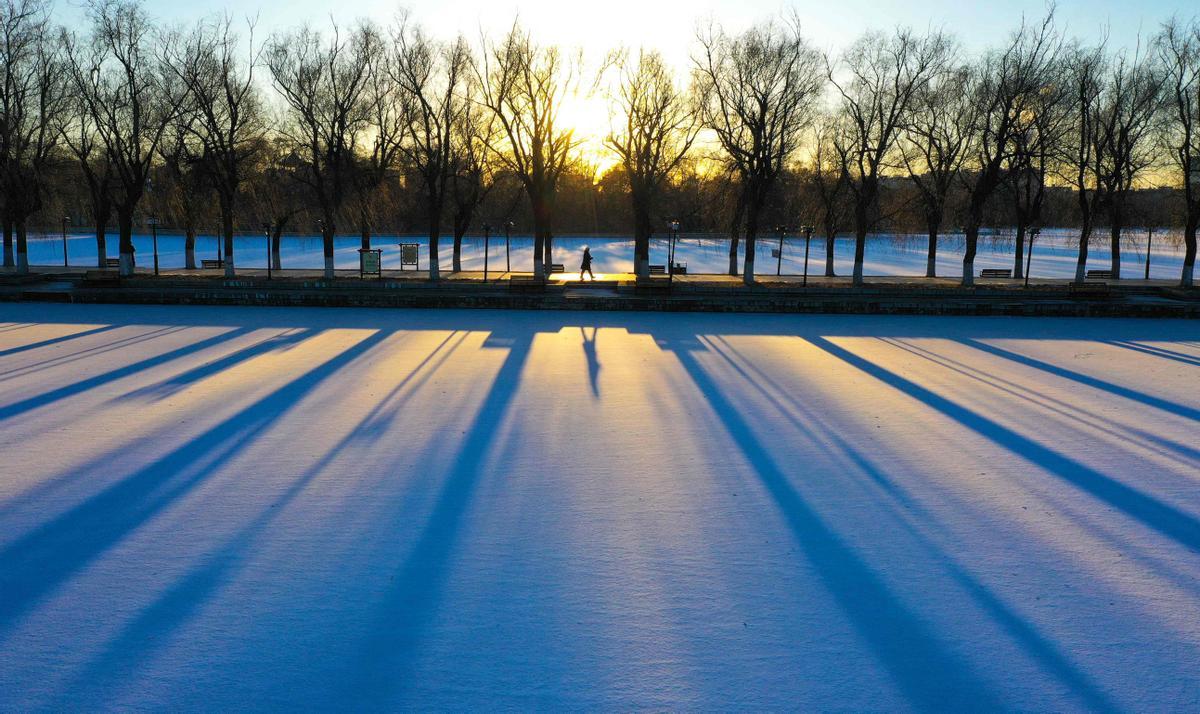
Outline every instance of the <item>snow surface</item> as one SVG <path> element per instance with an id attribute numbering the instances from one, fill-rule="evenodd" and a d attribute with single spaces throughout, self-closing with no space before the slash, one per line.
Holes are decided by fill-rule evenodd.
<path id="1" fill-rule="evenodd" d="M 875 276 L 924 276 L 926 268 L 927 237 L 920 235 L 880 235 L 868 237 L 863 272 Z M 631 272 L 633 268 L 633 239 L 607 236 L 555 237 L 553 258 L 566 266 L 567 272 L 578 271 L 584 245 L 591 246 L 597 273 Z M 1073 278 L 1077 260 L 1078 230 L 1046 229 L 1035 242 L 1030 276 L 1042 278 Z M 688 263 L 689 273 L 725 273 L 728 268 L 728 242 L 727 238 L 682 236 L 678 241 L 676 261 Z M 765 235 L 756 242 L 756 270 L 760 275 L 803 274 L 804 244 L 802 237 L 786 236 L 781 263 L 771 252 L 779 247 L 777 235 Z M 1151 278 L 1179 279 L 1183 255 L 1180 234 L 1158 231 L 1151 240 Z M 322 241 L 318 236 L 285 236 L 281 243 L 281 261 L 284 268 L 324 268 Z M 999 232 L 981 236 L 974 269 L 1013 267 L 1013 233 Z M 1127 231 L 1123 241 L 1122 268 L 1124 278 L 1140 278 L 1145 274 L 1146 232 L 1140 229 Z M 427 239 L 384 235 L 373 238 L 373 245 L 381 250 L 384 269 L 400 270 L 399 242 L 419 242 L 420 268 L 426 269 L 429 263 Z M 962 276 L 963 235 L 949 234 L 940 239 L 936 272 L 943 277 Z M 262 236 L 238 236 L 235 240 L 235 265 L 248 268 L 265 268 L 266 242 Z M 30 262 L 35 265 L 62 265 L 62 237 L 46 235 L 29 240 Z M 93 267 L 97 256 L 94 236 L 78 234 L 69 237 L 68 256 L 71 265 Z M 182 268 L 186 263 L 181 235 L 159 235 L 160 266 L 164 269 Z M 337 268 L 358 269 L 360 237 L 346 235 L 335 238 L 335 263 Z M 532 271 L 533 239 L 527 236 L 511 237 L 509 263 L 514 271 Z M 462 265 L 465 270 L 483 270 L 484 244 L 482 236 L 467 236 L 463 241 Z M 1088 268 L 1107 269 L 1112 265 L 1107 234 L 1096 233 L 1089 246 Z M 848 277 L 853 269 L 854 239 L 843 236 L 835 241 L 835 272 Z M 493 236 L 488 245 L 488 266 L 492 271 L 505 269 L 505 239 Z M 812 275 L 824 274 L 824 241 L 815 237 L 810 244 L 809 270 Z M 152 236 L 134 235 L 137 260 L 142 267 L 152 265 Z M 217 241 L 210 235 L 197 237 L 196 259 L 217 258 Z M 668 239 L 661 237 L 651 241 L 651 263 L 666 264 Z M 443 238 L 439 252 L 442 270 L 451 269 L 452 241 Z M 117 236 L 108 236 L 108 256 L 116 257 Z"/>
<path id="2" fill-rule="evenodd" d="M 528 709 L 968 709 L 1196 711 L 1200 694 L 1200 323 L 1168 321 L 298 309 L 0 304 L 0 710 Z"/>

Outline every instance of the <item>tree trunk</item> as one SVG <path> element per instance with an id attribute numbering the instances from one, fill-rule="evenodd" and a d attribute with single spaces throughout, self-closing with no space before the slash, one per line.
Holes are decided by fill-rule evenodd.
<path id="1" fill-rule="evenodd" d="M 271 239 L 271 258 L 273 270 L 281 270 L 281 236 L 284 222 L 280 221 L 275 224 Z"/>
<path id="2" fill-rule="evenodd" d="M 361 243 L 360 247 L 365 250 L 371 250 L 371 228 L 365 217 L 362 219 L 360 232 L 361 238 Z"/>
<path id="3" fill-rule="evenodd" d="M 6 217 L 3 220 L 3 267 L 13 267 L 15 263 L 13 235 L 13 226 L 12 221 Z"/>
<path id="4" fill-rule="evenodd" d="M 936 270 L 939 231 L 940 227 L 939 222 L 931 218 L 927 219 L 928 237 L 927 264 L 926 277 L 931 278 L 937 277 Z"/>
<path id="5" fill-rule="evenodd" d="M 969 217 L 965 230 L 965 245 L 961 283 L 963 287 L 974 287 L 974 261 L 976 257 L 979 229 L 981 221 L 978 215 Z"/>
<path id="6" fill-rule="evenodd" d="M 746 215 L 746 228 L 743 267 L 743 284 L 752 286 L 755 282 L 755 265 L 756 237 L 760 208 L 755 201 L 755 205 L 749 206 Z"/>
<path id="7" fill-rule="evenodd" d="M 1112 276 L 1114 280 L 1119 280 L 1121 276 L 1121 247 L 1120 243 L 1122 228 L 1122 219 L 1119 213 L 1115 213 L 1113 218 L 1110 222 L 1111 264 Z"/>
<path id="8" fill-rule="evenodd" d="M 1015 242 L 1013 276 L 1016 279 L 1023 279 L 1023 257 L 1025 246 L 1026 226 L 1024 222 L 1018 220 Z"/>
<path id="9" fill-rule="evenodd" d="M 733 276 L 738 276 L 738 265 L 737 260 L 738 256 L 739 238 L 743 224 L 743 220 L 746 206 L 746 194 L 744 188 L 739 194 L 734 213 L 730 227 L 730 241 L 728 269 L 728 275 Z"/>
<path id="10" fill-rule="evenodd" d="M 452 271 L 456 273 L 462 271 L 461 259 L 462 243 L 463 235 L 456 231 L 453 241 L 452 252 Z"/>
<path id="11" fill-rule="evenodd" d="M 27 240 L 27 227 L 25 219 L 18 219 L 16 222 L 16 269 L 18 274 L 24 275 L 29 273 L 28 249 Z"/>
<path id="12" fill-rule="evenodd" d="M 326 215 L 322 231 L 324 259 L 324 279 L 331 280 L 335 277 L 334 248 L 334 239 L 335 227 L 332 216 Z"/>
<path id="13" fill-rule="evenodd" d="M 435 218 L 431 218 L 429 229 L 429 279 L 437 282 L 440 278 L 440 221 Z M 459 241 L 456 239 L 456 248 Z"/>
<path id="14" fill-rule="evenodd" d="M 1079 283 L 1084 282 L 1086 275 L 1086 268 L 1091 230 L 1090 222 L 1085 220 L 1081 232 L 1074 282 Z"/>
<path id="15" fill-rule="evenodd" d="M 235 259 L 232 210 L 228 208 L 222 208 L 222 229 L 225 255 L 224 258 L 224 274 L 226 278 L 234 278 L 236 273 L 235 270 Z"/>
<path id="16" fill-rule="evenodd" d="M 835 265 L 836 231 L 831 231 L 826 234 L 825 249 L 826 253 L 825 266 L 825 277 L 836 277 Z"/>
<path id="17" fill-rule="evenodd" d="M 867 202 L 861 198 L 856 201 L 855 212 L 855 251 L 852 284 L 858 288 L 863 285 L 863 271 L 865 259 L 865 242 L 867 235 Z"/>
<path id="18" fill-rule="evenodd" d="M 637 278 L 646 280 L 649 276 L 649 244 L 652 233 L 651 221 L 650 216 L 644 205 L 635 205 L 634 210 L 634 271 Z"/>
<path id="19" fill-rule="evenodd" d="M 185 228 L 185 267 L 188 269 L 196 269 L 195 250 L 195 244 L 196 234 L 194 226 L 190 225 Z"/>
<path id="20" fill-rule="evenodd" d="M 533 274 L 536 279 L 544 279 L 548 276 L 549 268 L 549 263 L 545 260 L 548 250 L 546 245 L 549 239 L 550 225 L 550 211 L 546 201 L 537 192 L 530 192 L 534 226 L 534 243 Z"/>
<path id="21" fill-rule="evenodd" d="M 132 236 L 134 206 L 124 206 L 118 209 L 119 243 L 119 275 L 123 277 L 133 276 L 136 264 Z"/>
<path id="22" fill-rule="evenodd" d="M 107 267 L 107 245 L 106 236 L 107 222 L 103 220 L 98 220 L 95 225 L 95 235 L 97 247 L 97 267 L 102 269 Z"/>
<path id="23" fill-rule="evenodd" d="M 1185 252 L 1181 277 L 1180 286 L 1186 288 L 1191 288 L 1194 284 L 1193 277 L 1197 251 L 1197 239 L 1198 221 L 1193 219 L 1188 221 L 1184 234 L 1185 246 Z"/>

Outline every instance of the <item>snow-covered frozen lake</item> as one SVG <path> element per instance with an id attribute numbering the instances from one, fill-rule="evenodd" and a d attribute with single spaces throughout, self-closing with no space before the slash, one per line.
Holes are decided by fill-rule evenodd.
<path id="1" fill-rule="evenodd" d="M 59 710 L 567 709 L 1198 710 L 1200 700 L 1200 323 L 1172 321 L 301 309 L 0 304 L 0 711 Z"/>
<path id="2" fill-rule="evenodd" d="M 877 276 L 925 275 L 927 238 L 920 235 L 877 235 L 868 237 L 864 273 Z M 633 241 L 629 238 L 606 236 L 572 236 L 555 238 L 555 261 L 564 263 L 568 272 L 577 270 L 584 245 L 591 246 L 597 273 L 631 272 L 633 268 Z M 1036 278 L 1073 278 L 1078 247 L 1078 231 L 1048 228 L 1035 243 L 1030 273 Z M 677 243 L 677 261 L 686 262 L 691 273 L 724 273 L 728 266 L 728 238 L 713 236 L 692 237 L 684 234 Z M 756 271 L 761 274 L 802 274 L 804 262 L 804 238 L 787 235 L 781 261 L 771 252 L 779 248 L 777 235 L 762 236 L 756 247 Z M 1179 279 L 1183 256 L 1179 234 L 1159 230 L 1150 240 L 1151 278 Z M 280 247 L 283 268 L 321 269 L 325 264 L 319 236 L 284 236 Z M 980 237 L 975 269 L 1014 267 L 1012 232 L 1000 232 Z M 1122 267 L 1124 277 L 1142 277 L 1145 273 L 1147 232 L 1140 229 L 1128 231 L 1123 244 Z M 383 267 L 388 270 L 401 268 L 399 242 L 419 243 L 420 268 L 429 266 L 427 239 L 386 235 L 374 237 L 373 246 L 383 249 Z M 61 235 L 44 235 L 29 240 L 30 260 L 33 265 L 62 265 L 64 255 Z M 250 268 L 265 268 L 266 242 L 263 236 L 242 235 L 235 238 L 235 264 Z M 938 275 L 959 276 L 962 270 L 963 236 L 950 234 L 939 241 Z M 70 265 L 90 267 L 96 263 L 95 236 L 72 233 L 68 238 L 67 252 Z M 161 268 L 182 268 L 186 263 L 181 235 L 163 234 L 158 237 Z M 526 235 L 510 239 L 508 261 L 514 271 L 532 270 L 533 240 Z M 335 238 L 335 263 L 338 268 L 357 269 L 360 240 L 356 235 L 346 235 Z M 463 239 L 463 266 L 467 271 L 484 269 L 484 237 L 471 235 Z M 1107 235 L 1095 234 L 1091 240 L 1088 267 L 1107 270 L 1112 263 Z M 835 243 L 835 269 L 839 275 L 849 275 L 853 269 L 854 240 L 841 236 Z M 504 238 L 493 236 L 488 244 L 488 263 L 491 270 L 504 269 L 506 261 Z M 824 274 L 824 241 L 814 238 L 810 247 L 809 274 Z M 152 236 L 139 234 L 133 237 L 139 264 L 149 266 L 152 262 Z M 217 258 L 217 242 L 211 234 L 197 237 L 197 259 Z M 668 241 L 664 236 L 652 242 L 651 262 L 666 264 Z M 443 238 L 439 249 L 441 269 L 450 270 L 452 240 Z M 115 234 L 108 237 L 108 255 L 115 258 L 118 244 Z"/>

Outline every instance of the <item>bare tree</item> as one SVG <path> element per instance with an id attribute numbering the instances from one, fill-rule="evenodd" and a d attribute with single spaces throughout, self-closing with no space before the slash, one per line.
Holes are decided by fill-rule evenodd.
<path id="1" fill-rule="evenodd" d="M 654 215 L 664 185 L 686 156 L 698 133 L 700 126 L 694 103 L 685 88 L 678 86 L 669 68 L 657 52 L 640 51 L 635 63 L 626 51 L 619 53 L 611 64 L 617 73 L 616 86 L 611 93 L 610 102 L 617 117 L 605 143 L 618 157 L 629 185 L 634 229 L 634 262 L 636 275 L 641 278 L 649 277 L 649 244 L 653 233 Z"/>
<path id="2" fill-rule="evenodd" d="M 1184 231 L 1185 251 L 1181 279 L 1181 287 L 1192 287 L 1197 248 L 1197 231 L 1200 226 L 1200 20 L 1194 19 L 1187 24 L 1174 19 L 1165 24 L 1157 39 L 1157 46 L 1166 76 L 1166 96 L 1163 117 L 1163 138 L 1170 151 L 1173 162 L 1180 173 L 1185 206 L 1185 220 Z"/>
<path id="3" fill-rule="evenodd" d="M 528 32 L 515 23 L 504 39 L 494 46 L 486 42 L 475 72 L 480 88 L 478 100 L 491 110 L 502 130 L 502 140 L 492 143 L 490 149 L 501 165 L 520 179 L 530 201 L 534 228 L 534 277 L 545 278 L 552 261 L 554 207 L 559 178 L 573 161 L 580 141 L 574 134 L 574 128 L 558 122 L 562 106 L 580 93 L 580 59 L 565 57 L 557 47 L 535 45 Z"/>
<path id="4" fill-rule="evenodd" d="M 1140 45 L 1131 53 L 1122 51 L 1114 58 L 1098 115 L 1096 128 L 1108 150 L 1099 157 L 1097 179 L 1102 185 L 1109 219 L 1112 268 L 1113 278 L 1120 279 L 1121 250 L 1120 237 L 1125 223 L 1129 197 L 1139 179 L 1155 160 L 1155 145 L 1153 132 L 1162 104 L 1162 91 L 1165 78 L 1154 54 L 1142 52 Z"/>
<path id="5" fill-rule="evenodd" d="M 354 189 L 357 205 L 362 249 L 370 249 L 373 219 L 376 214 L 376 201 L 383 185 L 394 169 L 401 150 L 407 116 L 401 88 L 389 70 L 389 48 L 384 34 L 372 25 L 365 25 L 366 54 L 368 65 L 363 98 L 366 120 L 364 133 L 369 142 L 369 150 L 355 156 Z"/>
<path id="6" fill-rule="evenodd" d="M 64 142 L 78 162 L 86 185 L 88 202 L 91 211 L 97 250 L 97 267 L 104 268 L 107 263 L 107 227 L 113 213 L 113 186 L 115 179 L 113 167 L 101 142 L 93 117 L 85 104 L 78 100 L 73 89 L 69 89 L 69 108 L 59 130 Z"/>
<path id="7" fill-rule="evenodd" d="M 195 251 L 195 240 L 203 204 L 210 199 L 208 169 L 204 166 L 207 156 L 202 145 L 195 137 L 193 125 L 197 119 L 195 112 L 189 112 L 177 118 L 159 146 L 162 166 L 169 179 L 169 195 L 174 199 L 173 203 L 184 232 L 185 268 L 192 269 L 196 268 Z"/>
<path id="8" fill-rule="evenodd" d="M 912 183 L 917 189 L 928 237 L 926 277 L 935 277 L 939 234 L 944 221 L 949 197 L 967 155 L 974 106 L 963 92 L 970 71 L 967 66 L 948 64 L 942 70 L 934 73 L 927 85 L 918 89 L 905 125 L 900 155 Z"/>
<path id="9" fill-rule="evenodd" d="M 808 176 L 812 191 L 818 203 L 815 222 L 825 239 L 825 277 L 835 277 L 835 256 L 836 238 L 850 220 L 851 209 L 848 199 L 849 189 L 847 179 L 846 155 L 838 149 L 847 143 L 837 135 L 845 131 L 844 124 L 838 115 L 826 114 L 816 123 L 813 139 L 813 152 Z"/>
<path id="10" fill-rule="evenodd" d="M 293 32 L 275 36 L 269 41 L 264 56 L 275 86 L 286 103 L 284 117 L 277 125 L 301 164 L 295 175 L 312 193 L 320 211 L 326 279 L 334 277 L 334 240 L 338 217 L 353 188 L 356 144 L 369 116 L 363 98 L 369 76 L 371 46 L 367 30 L 361 27 L 344 37 L 335 25 L 329 39 L 307 26 Z"/>
<path id="11" fill-rule="evenodd" d="M 92 23 L 90 36 L 84 41 L 68 34 L 65 41 L 75 98 L 86 106 L 115 177 L 114 198 L 120 237 L 120 274 L 132 275 L 134 268 L 132 233 L 135 214 L 146 190 L 152 164 L 164 135 L 176 115 L 185 105 L 186 89 L 153 51 L 155 38 L 152 23 L 138 0 L 95 0 L 87 7 Z"/>
<path id="12" fill-rule="evenodd" d="M 227 278 L 235 275 L 234 220 L 239 192 L 265 129 L 265 118 L 254 74 L 262 49 L 254 44 L 253 22 L 248 22 L 248 35 L 244 47 L 229 15 L 200 23 L 189 36 L 167 43 L 168 65 L 187 88 L 196 119 L 185 124 L 201 143 L 205 168 L 218 199 L 224 248 L 224 269 Z"/>
<path id="13" fill-rule="evenodd" d="M 450 194 L 452 206 L 453 247 L 452 252 L 452 270 L 461 271 L 462 240 L 479 210 L 496 184 L 494 162 L 490 160 L 488 146 L 497 141 L 498 126 L 486 108 L 469 100 L 463 107 L 452 127 L 451 139 L 452 155 L 452 169 L 450 179 Z M 468 82 L 468 96 L 473 96 L 476 86 L 473 82 Z"/>
<path id="14" fill-rule="evenodd" d="M 439 278 L 439 243 L 449 184 L 454 172 L 455 128 L 467 106 L 466 86 L 471 66 L 471 55 L 465 40 L 460 37 L 453 43 L 438 43 L 423 32 L 403 14 L 399 25 L 393 34 L 391 60 L 388 65 L 392 79 L 398 86 L 402 112 L 401 132 L 403 139 L 397 146 L 408 163 L 421 177 L 429 237 L 431 281 Z M 454 271 L 461 269 L 456 249 Z"/>
<path id="15" fill-rule="evenodd" d="M 787 22 L 758 25 L 733 38 L 714 25 L 699 34 L 700 50 L 693 60 L 703 122 L 715 134 L 733 171 L 740 180 L 737 218 L 745 230 L 744 283 L 753 284 L 756 241 L 761 214 L 782 170 L 795 152 L 816 109 L 815 102 L 823 84 L 822 57 L 801 34 L 796 17 Z"/>
<path id="16" fill-rule="evenodd" d="M 1013 150 L 1015 134 L 1020 131 L 1022 115 L 1055 76 L 1063 46 L 1053 24 L 1053 13 L 1036 24 L 1023 23 L 1003 48 L 987 52 L 974 70 L 971 82 L 963 91 L 969 93 L 974 106 L 972 114 L 975 120 L 971 132 L 970 155 L 962 171 L 967 194 L 962 284 L 968 286 L 974 285 L 974 261 L 985 208 L 1004 177 L 1003 170 Z"/>
<path id="17" fill-rule="evenodd" d="M 921 38 L 902 28 L 891 35 L 869 32 L 848 48 L 837 64 L 828 64 L 829 79 L 841 97 L 840 108 L 846 118 L 850 130 L 844 150 L 848 157 L 849 183 L 854 201 L 854 220 L 856 241 L 853 280 L 855 285 L 861 285 L 867 233 L 877 220 L 880 177 L 895 152 L 896 144 L 917 97 L 945 64 L 952 48 L 948 39 L 938 32 Z"/>
<path id="18" fill-rule="evenodd" d="M 1064 141 L 1070 127 L 1070 81 L 1061 64 L 1056 69 L 1057 77 L 1043 86 L 1037 94 L 1030 97 L 1027 107 L 1018 118 L 1012 138 L 1012 148 L 1006 154 L 1003 186 L 1008 190 L 1016 225 L 1014 251 L 1013 276 L 1019 279 L 1024 277 L 1024 257 L 1026 235 L 1031 227 L 1041 223 L 1049 176 L 1064 159 Z"/>
<path id="19" fill-rule="evenodd" d="M 29 270 L 27 239 L 28 223 L 31 216 L 41 209 L 46 190 L 48 167 L 61 136 L 58 130 L 66 105 L 65 67 L 50 32 L 49 5 L 45 0 L 5 0 L 0 5 L 0 120 L 0 186 L 5 234 L 5 265 L 12 265 L 12 230 L 16 232 L 15 264 L 19 272 L 25 273 Z"/>
<path id="20" fill-rule="evenodd" d="M 1098 179 L 1108 148 L 1107 135 L 1099 129 L 1100 102 L 1104 89 L 1106 62 L 1103 44 L 1092 47 L 1072 47 L 1067 64 L 1069 74 L 1071 103 L 1070 158 L 1067 162 L 1079 212 L 1080 233 L 1075 282 L 1084 281 L 1089 246 L 1096 215 L 1103 204 L 1104 184 Z"/>

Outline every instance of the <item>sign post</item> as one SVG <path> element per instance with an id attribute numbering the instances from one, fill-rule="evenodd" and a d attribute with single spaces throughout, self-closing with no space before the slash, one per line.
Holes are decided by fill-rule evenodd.
<path id="1" fill-rule="evenodd" d="M 400 270 L 403 271 L 408 266 L 412 266 L 415 270 L 419 270 L 419 244 L 415 243 L 401 243 L 399 246 L 401 250 L 401 265 Z"/>
<path id="2" fill-rule="evenodd" d="M 360 260 L 360 278 L 364 278 L 368 275 L 372 275 L 381 279 L 381 249 L 365 249 L 359 248 Z"/>

